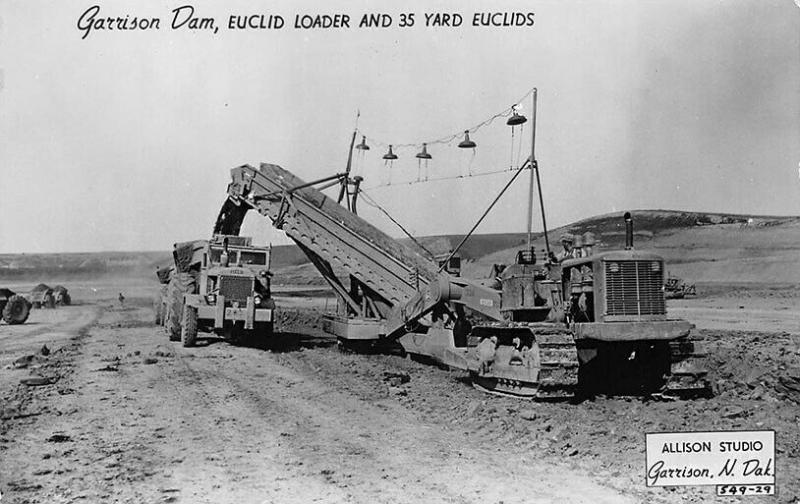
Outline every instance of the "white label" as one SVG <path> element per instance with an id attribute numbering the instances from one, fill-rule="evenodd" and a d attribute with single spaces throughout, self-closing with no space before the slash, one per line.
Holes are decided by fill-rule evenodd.
<path id="1" fill-rule="evenodd" d="M 646 433 L 646 486 L 728 485 L 775 485 L 775 431 L 719 431 L 717 432 L 696 432 Z"/>
<path id="2" fill-rule="evenodd" d="M 481 298 L 479 302 L 481 306 L 493 307 L 493 300 L 491 299 L 485 299 Z"/>

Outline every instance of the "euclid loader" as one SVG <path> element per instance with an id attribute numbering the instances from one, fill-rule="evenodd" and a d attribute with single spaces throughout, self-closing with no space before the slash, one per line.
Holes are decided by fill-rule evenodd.
<path id="1" fill-rule="evenodd" d="M 400 344 L 406 353 L 426 357 L 447 366 L 468 371 L 475 386 L 490 392 L 533 398 L 560 398 L 585 393 L 693 395 L 710 393 L 700 344 L 691 337 L 691 323 L 667 318 L 663 289 L 664 263 L 662 257 L 633 249 L 632 219 L 626 214 L 627 248 L 558 262 L 546 256 L 538 259 L 532 248 L 520 251 L 514 264 L 502 271 L 500 289 L 493 289 L 451 273 L 413 247 L 393 239 L 313 186 L 324 183 L 352 184 L 347 173 L 307 183 L 277 165 L 263 164 L 258 168 L 246 165 L 232 169 L 227 198 L 216 222 L 214 234 L 237 235 L 247 212 L 254 209 L 293 239 L 331 286 L 340 300 L 338 312 L 326 318 L 324 326 L 345 345 L 355 348 L 368 348 L 383 344 Z M 355 206 L 357 189 L 347 207 Z M 336 275 L 344 270 L 345 279 Z"/>

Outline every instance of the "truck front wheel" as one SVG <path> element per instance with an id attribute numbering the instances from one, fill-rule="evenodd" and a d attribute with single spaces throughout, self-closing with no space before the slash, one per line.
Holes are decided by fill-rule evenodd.
<path id="1" fill-rule="evenodd" d="M 181 342 L 184 347 L 191 347 L 195 345 L 198 331 L 198 311 L 196 307 L 185 305 L 183 308 L 183 317 L 181 327 Z"/>

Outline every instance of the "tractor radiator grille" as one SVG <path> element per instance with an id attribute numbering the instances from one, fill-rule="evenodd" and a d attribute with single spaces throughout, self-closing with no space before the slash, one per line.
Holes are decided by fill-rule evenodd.
<path id="1" fill-rule="evenodd" d="M 659 261 L 645 260 L 619 260 L 605 262 L 606 304 L 606 314 L 619 316 L 662 315 L 666 313 L 665 300 L 663 292 L 663 266 Z"/>
<path id="2" fill-rule="evenodd" d="M 225 300 L 244 302 L 246 302 L 247 298 L 251 295 L 253 286 L 253 279 L 245 277 L 235 277 L 221 276 L 219 280 L 219 294 L 225 296 Z"/>

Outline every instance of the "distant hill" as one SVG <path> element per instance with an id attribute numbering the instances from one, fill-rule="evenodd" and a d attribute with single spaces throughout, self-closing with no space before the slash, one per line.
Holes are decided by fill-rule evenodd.
<path id="1" fill-rule="evenodd" d="M 171 255 L 166 252 L 103 252 L 99 253 L 61 253 L 39 254 L 0 254 L 0 280 L 34 280 L 49 281 L 75 278 L 98 277 L 107 275 L 122 276 L 136 276 L 149 272 L 154 272 L 156 265 L 166 262 Z"/>
<path id="2" fill-rule="evenodd" d="M 635 248 L 651 250 L 663 256 L 672 272 L 694 282 L 729 282 L 800 283 L 800 216 L 760 216 L 663 210 L 634 210 Z M 151 276 L 156 268 L 172 261 L 170 251 L 158 252 L 122 252 L 43 254 L 0 254 L 0 279 L 46 281 L 92 276 Z M 518 250 L 526 245 L 526 233 L 474 234 L 460 250 L 465 276 L 481 278 L 487 275 L 493 263 L 511 263 Z M 612 249 L 624 247 L 624 230 L 623 211 L 592 217 L 550 230 L 548 234 L 552 251 L 560 249 L 559 237 L 563 232 L 580 233 L 593 231 L 602 248 Z M 273 247 L 272 267 L 276 274 L 276 283 L 317 283 L 323 281 L 296 245 L 285 245 Z M 432 254 L 444 254 L 456 247 L 465 235 L 451 234 L 416 238 Z M 542 233 L 535 233 L 534 246 L 540 254 L 545 247 Z M 411 243 L 407 237 L 400 242 Z"/>
<path id="3" fill-rule="evenodd" d="M 636 210 L 632 212 L 635 249 L 649 250 L 663 256 L 671 272 L 693 282 L 727 282 L 800 283 L 800 216 L 764 216 L 660 210 Z M 551 250 L 560 250 L 559 236 L 564 232 L 577 233 L 593 232 L 600 243 L 600 250 L 624 248 L 625 238 L 623 211 L 584 219 L 549 231 Z M 509 248 L 488 253 L 465 267 L 465 275 L 480 278 L 489 272 L 493 263 L 511 263 L 519 247 Z M 544 250 L 544 239 L 538 234 L 534 246 L 538 252 Z"/>
<path id="4" fill-rule="evenodd" d="M 800 216 L 756 216 L 752 215 L 664 210 L 633 210 L 632 214 L 634 225 L 634 246 L 638 249 L 654 251 L 664 257 L 671 272 L 693 282 L 762 283 L 800 283 Z M 511 263 L 518 251 L 526 246 L 527 233 L 474 234 L 461 249 L 463 275 L 474 278 L 482 278 L 490 274 L 492 263 Z M 601 250 L 624 248 L 625 238 L 624 211 L 591 217 L 548 231 L 550 246 L 554 252 L 560 250 L 560 235 L 565 232 L 576 233 L 594 232 Z M 275 255 L 276 283 L 322 283 L 322 279 L 294 245 L 275 248 L 293 261 L 283 269 Z M 464 235 L 455 234 L 415 238 L 434 254 L 443 254 L 456 247 Z M 534 247 L 540 255 L 544 253 L 544 239 L 542 233 L 534 233 Z M 407 237 L 400 242 L 411 242 Z"/>

